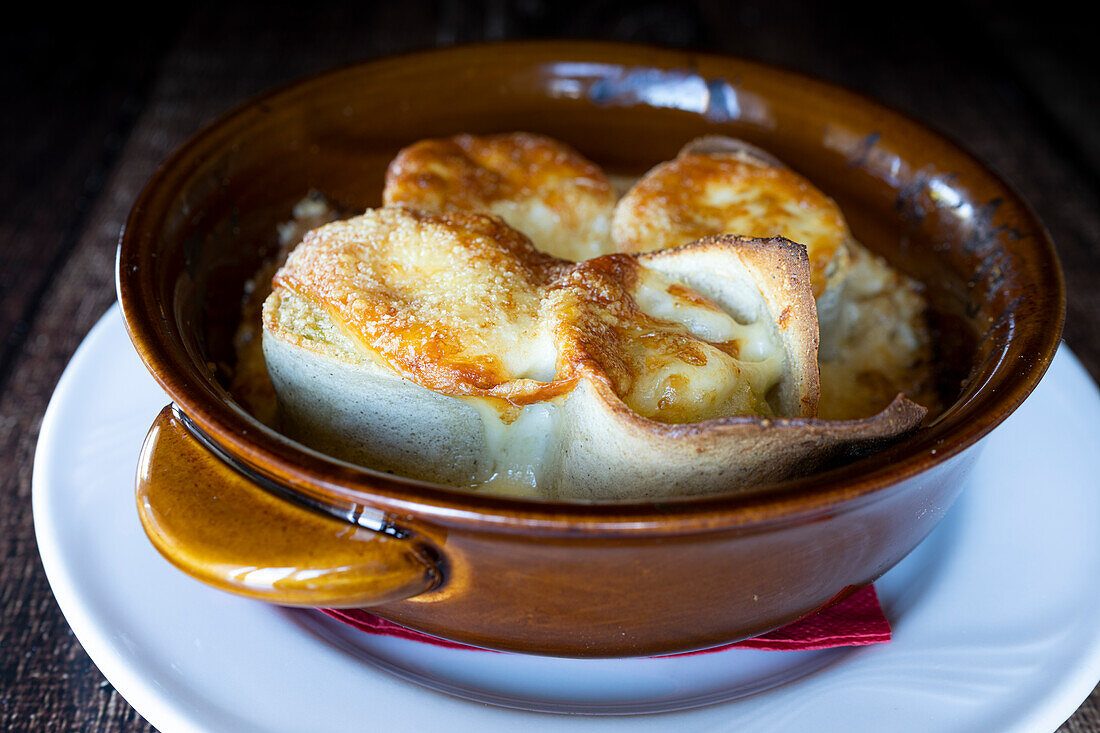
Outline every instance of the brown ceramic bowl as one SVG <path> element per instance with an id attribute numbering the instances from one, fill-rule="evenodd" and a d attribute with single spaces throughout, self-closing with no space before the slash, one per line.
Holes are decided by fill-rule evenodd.
<path id="1" fill-rule="evenodd" d="M 1044 228 L 1011 188 L 958 146 L 901 114 L 842 89 L 794 73 L 731 58 L 602 43 L 514 43 L 425 52 L 352 66 L 297 82 L 247 104 L 200 131 L 162 165 L 139 196 L 120 240 L 117 288 L 129 333 L 147 366 L 175 403 L 156 420 L 140 460 L 137 495 L 143 524 L 155 545 L 173 563 L 211 585 L 280 604 L 367 607 L 381 616 L 440 637 L 497 649 L 570 656 L 644 655 L 697 649 L 752 636 L 792 621 L 876 579 L 918 545 L 950 507 L 977 456 L 981 439 L 1010 414 L 1035 387 L 1054 355 L 1063 322 L 1064 294 L 1059 263 Z M 640 173 L 703 133 L 729 134 L 762 146 L 794 166 L 840 203 L 858 239 L 928 286 L 949 407 L 936 421 L 897 445 L 816 475 L 745 493 L 658 503 L 587 505 L 496 498 L 386 475 L 327 458 L 265 428 L 236 405 L 224 386 L 244 283 L 268 252 L 274 227 L 310 188 L 351 208 L 377 206 L 386 165 L 399 148 L 424 136 L 532 130 L 560 138 L 614 172 Z"/>

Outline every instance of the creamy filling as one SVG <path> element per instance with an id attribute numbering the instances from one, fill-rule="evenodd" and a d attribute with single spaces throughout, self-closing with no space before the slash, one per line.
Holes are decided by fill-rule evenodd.
<path id="1" fill-rule="evenodd" d="M 471 476 L 471 487 L 485 493 L 536 498 L 544 495 L 538 489 L 546 484 L 545 477 L 554 471 L 554 462 L 559 450 L 561 431 L 560 407 L 553 400 L 535 403 L 516 410 L 502 409 L 492 400 L 476 398 L 463 398 L 464 402 L 477 410 L 482 422 L 486 451 L 492 462 L 487 475 Z"/>
<path id="2" fill-rule="evenodd" d="M 540 251 L 571 261 L 581 261 L 607 253 L 611 248 L 610 241 L 611 213 L 593 205 L 591 211 L 581 203 L 582 210 L 566 212 L 558 210 L 536 197 L 517 200 L 501 200 L 493 202 L 489 207 L 489 211 L 529 237 Z M 577 221 L 562 221 L 566 214 Z"/>
<path id="3" fill-rule="evenodd" d="M 630 407 L 647 416 L 660 415 L 661 404 L 679 403 L 683 415 L 675 422 L 694 422 L 713 418 L 748 414 L 773 415 L 766 396 L 782 377 L 786 361 L 784 350 L 768 318 L 763 317 L 763 304 L 759 303 L 735 317 L 708 299 L 653 270 L 643 269 L 633 296 L 639 308 L 650 317 L 678 324 L 704 343 L 704 363 L 688 363 L 673 356 L 646 360 L 650 367 L 634 387 Z"/>

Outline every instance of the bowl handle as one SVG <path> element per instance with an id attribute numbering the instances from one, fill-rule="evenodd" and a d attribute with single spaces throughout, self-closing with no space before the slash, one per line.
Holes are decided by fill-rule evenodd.
<path id="1" fill-rule="evenodd" d="M 169 405 L 159 414 L 146 437 L 139 464 L 136 493 L 140 519 L 155 548 L 172 563 L 195 578 L 220 589 L 282 605 L 333 607 L 362 607 L 408 598 L 437 587 L 442 576 L 431 549 L 403 532 L 390 533 L 353 524 L 278 497 L 212 452 L 184 423 Z"/>

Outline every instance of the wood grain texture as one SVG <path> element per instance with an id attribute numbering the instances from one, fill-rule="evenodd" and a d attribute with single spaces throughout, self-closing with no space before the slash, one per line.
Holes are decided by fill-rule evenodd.
<path id="1" fill-rule="evenodd" d="M 1100 135 L 1095 126 L 1100 100 L 1090 74 L 1097 56 L 1080 31 L 1054 13 L 1024 17 L 979 0 L 953 6 L 950 16 L 925 6 L 878 20 L 826 6 L 790 2 L 618 2 L 594 0 L 576 6 L 539 0 L 508 4 L 502 0 L 405 0 L 401 4 L 303 7 L 191 4 L 174 8 L 170 24 L 131 20 L 126 27 L 83 18 L 62 21 L 46 18 L 5 31 L 3 92 L 17 113 L 3 116 L 0 188 L 0 448 L 4 463 L 0 501 L 0 682 L 0 729 L 141 731 L 151 729 L 102 678 L 76 641 L 53 601 L 38 559 L 30 516 L 30 472 L 39 424 L 53 386 L 82 337 L 113 300 L 113 253 L 118 230 L 139 189 L 161 159 L 204 122 L 273 84 L 349 61 L 437 45 L 518 37 L 583 37 L 637 41 L 731 53 L 802 70 L 879 98 L 948 133 L 1004 175 L 1035 208 L 1055 239 L 1066 272 L 1070 303 L 1065 338 L 1096 378 L 1100 374 Z M 1070 733 L 1100 732 L 1100 690 L 1060 730 Z"/>

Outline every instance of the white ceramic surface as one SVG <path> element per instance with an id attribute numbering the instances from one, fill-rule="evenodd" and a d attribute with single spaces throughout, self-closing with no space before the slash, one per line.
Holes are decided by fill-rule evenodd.
<path id="1" fill-rule="evenodd" d="M 819 652 L 768 652 L 735 650 L 685 659 L 567 660 L 444 649 L 395 639 L 356 635 L 310 611 L 287 611 L 213 591 L 178 572 L 158 555 L 142 534 L 133 499 L 135 461 L 147 428 L 166 399 L 135 355 L 114 307 L 93 330 L 62 377 L 43 422 L 33 478 L 34 522 L 43 563 L 61 609 L 88 653 L 124 697 L 161 731 L 431 730 L 474 731 L 522 728 L 529 731 L 650 730 L 747 731 L 1051 731 L 1072 713 L 1100 678 L 1100 395 L 1073 355 L 1064 346 L 1036 393 L 990 437 L 965 493 L 931 537 L 876 585 L 896 636 L 890 644 Z M 461 698 L 558 711 L 623 712 L 682 707 L 720 699 L 734 700 L 670 714 L 603 717 L 527 712 Z M 451 691 L 443 695 L 406 679 Z"/>

